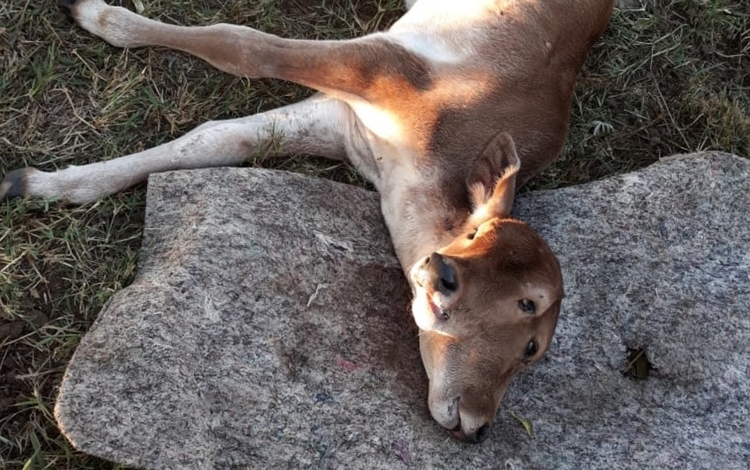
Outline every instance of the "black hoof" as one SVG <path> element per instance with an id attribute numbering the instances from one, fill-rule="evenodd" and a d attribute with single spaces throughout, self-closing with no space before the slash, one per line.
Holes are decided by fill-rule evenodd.
<path id="1" fill-rule="evenodd" d="M 0 201 L 6 201 L 15 198 L 25 196 L 27 188 L 26 173 L 24 169 L 20 169 L 9 172 L 0 184 Z"/>
<path id="2" fill-rule="evenodd" d="M 58 4 L 59 9 L 67 16 L 72 19 L 72 8 L 78 0 L 58 0 L 57 4 Z"/>

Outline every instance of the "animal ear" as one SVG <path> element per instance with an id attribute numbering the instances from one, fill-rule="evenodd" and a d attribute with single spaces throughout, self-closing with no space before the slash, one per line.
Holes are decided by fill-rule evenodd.
<path id="1" fill-rule="evenodd" d="M 516 177 L 520 169 L 520 161 L 512 138 L 507 132 L 502 132 L 495 135 L 476 160 L 468 177 L 467 184 L 473 207 L 472 219 L 476 219 L 476 223 L 495 217 L 508 218 L 510 214 L 514 198 Z"/>

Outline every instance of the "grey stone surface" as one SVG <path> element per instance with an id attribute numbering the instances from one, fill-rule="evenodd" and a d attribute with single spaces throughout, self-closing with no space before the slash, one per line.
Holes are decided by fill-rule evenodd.
<path id="1" fill-rule="evenodd" d="M 567 293 L 556 337 L 547 359 L 515 380 L 502 405 L 493 435 L 482 445 L 465 445 L 448 438 L 430 418 L 426 406 L 426 379 L 419 359 L 415 329 L 408 313 L 408 290 L 388 241 L 374 193 L 292 174 L 250 169 L 217 169 L 156 175 L 150 180 L 145 233 L 138 274 L 132 285 L 115 295 L 78 348 L 61 387 L 56 414 L 62 430 L 80 450 L 128 464 L 150 468 L 326 468 L 675 469 L 696 468 L 747 469 L 750 462 L 750 161 L 716 152 L 670 158 L 639 172 L 567 189 L 522 194 L 518 199 L 515 214 L 542 232 L 561 260 Z M 641 382 L 625 375 L 627 348 L 644 348 L 655 369 Z M 533 438 L 527 435 L 516 416 L 533 423 Z"/>

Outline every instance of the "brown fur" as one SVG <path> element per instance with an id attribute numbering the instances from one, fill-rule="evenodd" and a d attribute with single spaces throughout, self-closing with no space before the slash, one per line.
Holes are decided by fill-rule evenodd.
<path id="1" fill-rule="evenodd" d="M 283 139 L 278 152 L 309 152 L 332 158 L 346 158 L 380 190 L 383 212 L 396 252 L 414 292 L 412 313 L 419 328 L 422 359 L 430 381 L 428 402 L 434 419 L 456 437 L 475 443 L 485 439 L 512 375 L 540 359 L 548 349 L 560 312 L 564 286 L 557 259 L 542 238 L 526 225 L 509 217 L 516 188 L 550 164 L 560 154 L 566 135 L 575 80 L 589 48 L 605 28 L 614 0 L 432 0 L 406 1 L 410 11 L 387 32 L 347 41 L 312 41 L 284 39 L 249 28 L 225 24 L 202 27 L 169 26 L 95 0 L 62 0 L 61 4 L 80 26 L 119 47 L 161 45 L 196 55 L 223 71 L 248 78 L 268 77 L 294 81 L 324 93 L 309 100 L 242 119 L 207 123 L 181 138 L 158 147 L 110 161 L 45 174 L 31 168 L 10 173 L 0 186 L 0 199 L 21 196 L 40 196 L 84 203 L 144 180 L 151 172 L 239 163 L 280 134 Z"/>

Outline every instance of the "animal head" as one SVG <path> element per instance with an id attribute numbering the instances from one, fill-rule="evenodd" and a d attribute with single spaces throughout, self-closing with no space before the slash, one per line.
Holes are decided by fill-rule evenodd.
<path id="1" fill-rule="evenodd" d="M 414 293 L 412 312 L 420 331 L 420 346 L 423 363 L 429 380 L 429 408 L 434 419 L 457 438 L 479 443 L 487 437 L 502 398 L 512 377 L 540 359 L 548 349 L 556 326 L 563 294 L 562 278 L 558 261 L 543 239 L 526 224 L 509 217 L 515 190 L 515 178 L 521 165 L 512 140 L 507 134 L 500 134 L 493 139 L 474 164 L 467 183 L 474 208 L 459 235 L 446 245 L 415 263 L 408 274 Z"/>

